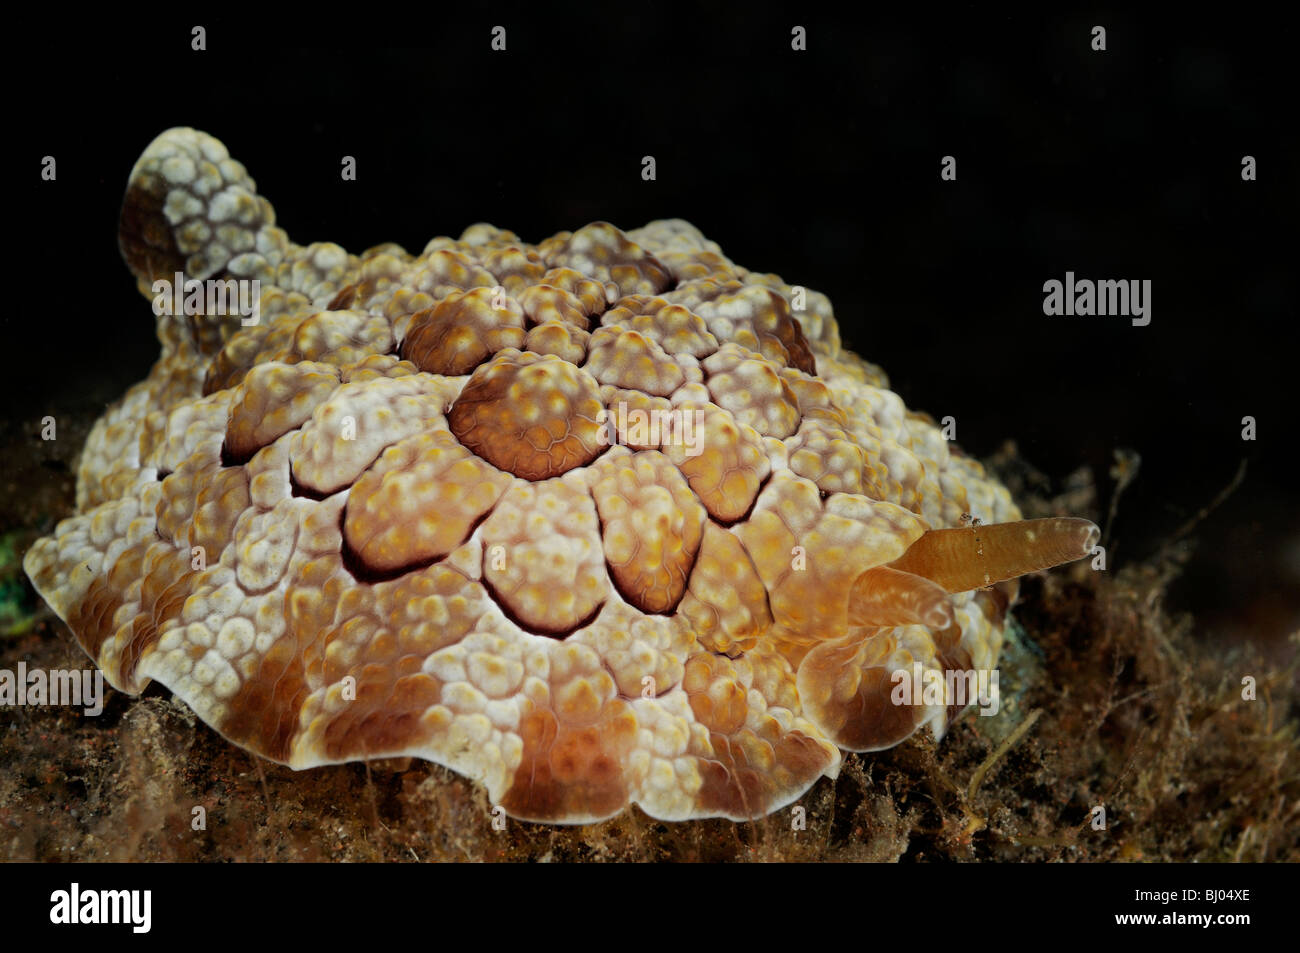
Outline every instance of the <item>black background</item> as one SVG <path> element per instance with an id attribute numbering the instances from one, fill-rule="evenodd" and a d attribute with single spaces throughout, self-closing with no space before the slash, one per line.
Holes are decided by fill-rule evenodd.
<path id="1" fill-rule="evenodd" d="M 593 935 L 616 936 L 642 924 L 628 897 L 683 896 L 681 918 L 649 912 L 646 928 L 686 924 L 705 946 L 727 941 L 767 913 L 753 898 L 773 895 L 772 873 L 768 864 L 733 865 L 726 878 L 738 901 L 727 916 L 696 915 L 690 900 L 718 889 L 718 873 L 706 864 L 626 865 L 611 876 L 602 865 L 549 864 L 542 873 L 522 864 L 427 865 L 414 885 L 409 871 L 399 864 L 295 865 L 289 871 L 276 864 L 186 865 L 180 870 L 143 864 L 54 864 L 26 868 L 8 891 L 14 911 L 7 935 L 52 945 L 119 941 L 125 948 L 195 946 L 196 924 L 216 898 L 238 897 L 240 902 L 201 922 L 200 949 L 226 947 L 261 937 L 289 936 L 304 945 L 371 949 L 427 936 L 432 943 L 459 929 L 471 938 L 509 931 L 530 942 L 536 924 L 549 923 L 561 907 L 573 925 Z M 973 878 L 967 865 L 889 865 L 887 871 L 860 867 L 845 877 L 843 868 L 803 864 L 789 871 L 797 878 L 782 896 L 803 908 L 868 912 L 886 888 L 895 910 L 870 925 L 872 939 L 893 948 L 916 942 L 918 926 L 945 917 L 954 933 L 962 911 L 988 911 L 977 925 L 989 934 L 1010 937 L 1069 935 L 1077 941 L 1162 940 L 1180 949 L 1216 949 L 1248 938 L 1257 944 L 1287 928 L 1292 878 L 1288 865 L 1198 864 L 1107 864 L 1000 865 Z M 81 890 L 151 890 L 151 931 L 138 935 L 125 925 L 50 925 L 53 891 L 69 891 L 74 880 Z M 1248 916 L 1250 923 L 1146 926 L 1116 925 L 1117 914 Z M 423 909 L 440 913 L 449 907 L 455 915 L 446 924 L 415 919 Z M 1137 892 L 1176 892 L 1173 904 L 1136 900 Z M 1205 901 L 1211 891 L 1246 891 L 1246 900 Z M 930 897 L 952 897 L 953 914 L 938 914 Z M 1195 891 L 1201 902 L 1184 901 L 1184 891 Z"/>
<path id="2" fill-rule="evenodd" d="M 0 310 L 7 355 L 4 407 L 36 437 L 40 415 L 115 397 L 145 374 L 156 353 L 151 314 L 116 252 L 117 210 L 133 161 L 159 131 L 190 124 L 218 136 L 248 168 L 294 241 L 332 240 L 354 251 L 392 240 L 417 253 L 429 239 L 486 220 L 531 241 L 602 218 L 627 229 L 676 215 L 696 223 L 734 262 L 829 294 L 846 344 L 885 368 L 907 405 L 956 418 L 958 442 L 976 457 L 991 454 L 1007 439 L 1057 483 L 1080 466 L 1094 470 L 1105 503 L 1114 448 L 1135 448 L 1144 460 L 1113 529 L 1118 563 L 1147 555 L 1218 493 L 1248 457 L 1245 485 L 1198 528 L 1199 551 L 1172 595 L 1177 609 L 1194 610 L 1202 637 L 1275 640 L 1300 627 L 1300 511 L 1294 486 L 1297 155 L 1292 29 L 1244 6 L 1238 16 L 1141 18 L 1104 9 L 1082 16 L 928 12 L 910 24 L 839 13 L 597 7 L 584 13 L 540 5 L 451 18 L 440 10 L 354 9 L 345 17 L 305 8 L 279 25 L 264 10 L 217 18 L 114 17 L 98 24 L 43 22 L 24 39 L 42 67 L 11 80 L 9 180 L 20 199 L 8 307 Z M 1042 283 L 1070 270 L 1080 277 L 1152 280 L 1152 324 L 1141 329 L 1118 317 L 1044 317 Z M 190 26 L 207 27 L 207 52 L 190 50 Z M 490 28 L 507 26 L 507 52 L 490 51 Z M 791 26 L 808 28 L 807 52 L 790 50 Z M 939 180 L 942 156 L 957 157 L 957 182 Z M 1259 181 L 1241 181 L 1241 157 L 1256 156 Z M 58 181 L 40 181 L 40 159 L 57 157 Z M 1242 416 L 1258 419 L 1258 442 L 1240 440 Z M 358 180 L 340 181 L 341 156 L 356 157 Z M 1107 51 L 1090 50 L 1092 25 L 1107 27 Z M 656 157 L 658 181 L 641 181 L 641 156 Z"/>

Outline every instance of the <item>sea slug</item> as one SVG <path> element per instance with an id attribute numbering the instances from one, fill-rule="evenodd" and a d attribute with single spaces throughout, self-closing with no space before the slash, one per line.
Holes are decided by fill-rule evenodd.
<path id="1" fill-rule="evenodd" d="M 940 736 L 962 705 L 893 703 L 893 672 L 987 671 L 996 665 L 1017 576 L 1088 555 L 1098 529 L 1077 519 L 1023 520 L 1008 491 L 888 389 L 884 372 L 843 348 L 827 297 L 736 265 L 685 220 L 661 220 L 626 233 L 602 221 L 531 244 L 486 223 L 431 241 L 417 256 L 389 244 L 355 255 L 332 243 L 293 244 L 241 165 L 208 134 L 180 127 L 160 134 L 134 166 L 121 214 L 120 249 L 156 314 L 162 357 L 94 426 L 78 467 L 77 512 L 26 554 L 25 571 L 115 688 L 136 694 L 157 678 L 232 743 L 295 768 L 382 757 L 420 756 L 482 782 L 493 802 L 515 818 L 572 824 L 606 818 L 635 803 L 657 819 L 756 818 L 791 803 L 851 752 L 892 747 L 926 724 Z M 175 309 L 177 276 L 195 307 Z"/>

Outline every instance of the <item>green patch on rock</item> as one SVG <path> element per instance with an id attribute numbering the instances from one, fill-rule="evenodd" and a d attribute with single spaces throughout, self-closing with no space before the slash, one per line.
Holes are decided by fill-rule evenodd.
<path id="1" fill-rule="evenodd" d="M 23 572 L 21 554 L 25 549 L 24 543 L 29 541 L 21 530 L 0 535 L 0 637 L 18 636 L 28 632 L 43 614 L 41 605 Z"/>

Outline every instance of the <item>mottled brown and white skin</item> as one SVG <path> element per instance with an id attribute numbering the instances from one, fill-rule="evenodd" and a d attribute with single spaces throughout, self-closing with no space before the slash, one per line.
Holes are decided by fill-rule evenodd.
<path id="1" fill-rule="evenodd" d="M 1007 490 L 945 440 L 929 417 L 908 410 L 878 369 L 842 347 L 829 300 L 736 265 L 684 220 L 657 221 L 628 233 L 602 222 L 531 244 L 485 223 L 431 242 L 416 256 L 389 244 L 355 255 L 333 244 L 294 245 L 242 167 L 214 137 L 183 127 L 160 134 L 134 166 L 121 217 L 121 251 L 148 298 L 155 278 L 260 280 L 260 323 L 244 327 L 238 315 L 159 315 L 160 360 L 96 423 L 80 462 L 76 512 L 25 556 L 32 581 L 117 689 L 136 694 L 157 678 L 234 744 L 295 768 L 382 757 L 420 756 L 484 783 L 491 800 L 516 818 L 574 824 L 610 817 L 634 803 L 658 819 L 756 818 L 786 805 L 840 766 L 841 752 L 892 747 L 926 724 L 941 735 L 956 710 L 891 703 L 892 671 L 994 668 L 1016 576 L 1087 555 L 1097 528 L 1079 519 L 1023 521 Z M 629 431 L 610 445 L 603 411 L 699 411 L 698 447 L 673 430 Z"/>

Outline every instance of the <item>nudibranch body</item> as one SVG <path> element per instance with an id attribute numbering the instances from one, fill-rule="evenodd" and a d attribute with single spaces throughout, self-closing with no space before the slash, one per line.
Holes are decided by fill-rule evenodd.
<path id="1" fill-rule="evenodd" d="M 894 746 L 925 724 L 941 735 L 959 706 L 894 703 L 894 672 L 993 669 L 1016 576 L 1088 554 L 1097 528 L 1081 520 L 1023 521 L 1007 490 L 946 441 L 929 417 L 909 411 L 878 369 L 842 347 L 828 299 L 734 264 L 684 220 L 657 221 L 628 233 L 601 222 L 532 245 L 485 223 L 430 242 L 418 256 L 389 244 L 355 255 L 333 244 L 294 245 L 242 167 L 216 139 L 191 129 L 169 129 L 149 146 L 133 170 L 121 215 L 121 251 L 158 313 L 162 358 L 93 428 L 79 465 L 76 513 L 26 554 L 27 574 L 116 688 L 136 694 L 157 678 L 234 744 L 294 768 L 408 755 L 439 762 L 484 784 L 491 800 L 515 818 L 576 824 L 608 817 L 635 803 L 657 819 L 757 818 L 792 802 L 852 751 Z M 176 278 L 242 290 L 258 281 L 255 314 L 169 312 L 158 284 Z"/>

